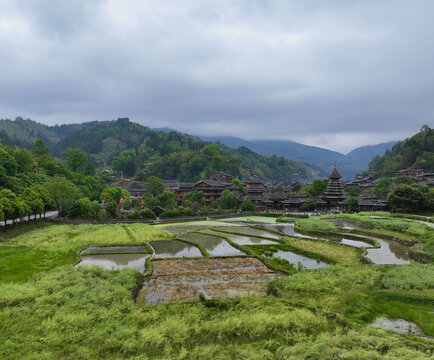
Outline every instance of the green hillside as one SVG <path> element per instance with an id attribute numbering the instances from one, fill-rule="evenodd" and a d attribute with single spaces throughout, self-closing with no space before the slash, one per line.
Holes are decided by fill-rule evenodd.
<path id="1" fill-rule="evenodd" d="M 39 138 L 43 139 L 46 144 L 50 146 L 59 141 L 63 136 L 59 134 L 52 128 L 28 119 L 23 119 L 19 117 L 14 120 L 14 121 L 6 119 L 0 120 L 0 141 L 6 145 L 16 145 L 22 147 L 29 147 Z"/>
<path id="2" fill-rule="evenodd" d="M 53 147 L 53 154 L 61 159 L 68 148 L 79 148 L 86 152 L 95 164 L 100 167 L 111 164 L 115 170 L 122 170 L 125 175 L 132 176 L 138 171 L 143 171 L 145 176 L 154 175 L 161 178 L 172 179 L 176 178 L 185 181 L 195 181 L 216 171 L 224 171 L 245 178 L 251 178 L 254 174 L 264 179 L 283 180 L 292 180 L 295 174 L 303 178 L 310 177 L 310 169 L 294 161 L 275 156 L 263 156 L 242 147 L 237 149 L 231 148 L 221 144 L 215 144 L 201 140 L 196 137 L 176 132 L 169 132 L 157 131 L 132 122 L 125 118 L 114 121 L 100 122 L 82 129 L 63 139 Z"/>
<path id="3" fill-rule="evenodd" d="M 369 165 L 369 170 L 378 172 L 380 176 L 394 176 L 397 171 L 401 169 L 412 168 L 418 168 L 423 169 L 427 172 L 434 172 L 434 131 L 428 125 L 424 125 L 419 132 L 413 136 L 395 144 L 391 150 L 386 150 L 383 156 L 377 156 L 372 159 Z"/>
<path id="4" fill-rule="evenodd" d="M 267 180 L 293 180 L 296 176 L 305 179 L 311 177 L 312 169 L 293 160 L 286 159 L 282 156 L 266 156 L 260 155 L 244 147 L 232 148 L 222 144 L 205 141 L 193 136 L 176 132 L 157 131 L 130 121 L 126 118 L 110 121 L 97 121 L 80 124 L 75 124 L 47 126 L 28 120 L 18 118 L 14 121 L 0 120 L 0 140 L 3 144 L 29 147 L 37 138 L 42 138 L 47 145 L 51 147 L 50 153 L 54 156 L 64 160 L 66 151 L 71 148 L 80 149 L 88 155 L 90 160 L 99 168 L 111 165 L 115 171 L 122 171 L 125 176 L 133 176 L 137 174 L 144 176 L 154 175 L 166 179 L 179 179 L 183 181 L 195 181 L 217 171 L 224 171 L 239 177 L 247 179 L 257 176 Z"/>

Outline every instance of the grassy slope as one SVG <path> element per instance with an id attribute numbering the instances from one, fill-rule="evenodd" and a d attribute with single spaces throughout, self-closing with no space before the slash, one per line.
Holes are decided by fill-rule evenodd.
<path id="1" fill-rule="evenodd" d="M 11 282 L 20 282 L 29 280 L 36 273 L 50 270 L 60 265 L 74 265 L 79 259 L 78 251 L 92 245 L 115 245 L 138 244 L 148 241 L 168 239 L 173 236 L 158 228 L 145 224 L 138 224 L 124 225 L 117 224 L 113 225 L 55 225 L 34 230 L 13 238 L 4 240 L 0 245 L 13 246 L 30 246 L 26 248 L 16 248 L 15 253 L 11 253 L 10 248 L 0 246 L 0 283 Z"/>
<path id="2" fill-rule="evenodd" d="M 346 266 L 340 265 L 313 271 L 303 271 L 291 276 L 286 276 L 272 283 L 269 288 L 274 296 L 193 303 L 178 303 L 138 308 L 133 301 L 132 290 L 138 286 L 139 273 L 131 270 L 116 272 L 93 268 L 73 268 L 70 264 L 35 276 L 29 282 L 22 284 L 0 284 L 0 359 L 132 359 L 278 359 L 430 359 L 431 342 L 407 336 L 401 336 L 365 326 L 378 315 L 404 318 L 415 322 L 429 335 L 434 336 L 432 293 L 434 289 L 433 267 L 416 265 L 383 268 L 365 265 Z M 45 252 L 50 260 L 59 256 L 74 257 L 76 250 L 91 244 L 125 244 L 173 237 L 158 228 L 141 224 L 129 225 L 111 225 L 55 226 L 33 231 L 9 240 L 7 244 L 30 245 L 34 248 L 3 248 L 1 262 L 32 251 Z M 27 269 L 31 262 L 30 258 L 15 271 L 28 277 L 38 271 Z M 307 246 L 315 242 L 290 238 L 294 245 L 301 246 L 297 241 L 306 241 Z M 322 252 L 326 249 L 313 249 Z"/>

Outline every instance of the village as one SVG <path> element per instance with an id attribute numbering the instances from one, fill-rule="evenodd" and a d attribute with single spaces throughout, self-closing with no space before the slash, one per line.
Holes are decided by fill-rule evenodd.
<path id="1" fill-rule="evenodd" d="M 379 185 L 381 178 L 376 176 L 375 172 L 358 174 L 351 180 L 342 180 L 336 164 L 328 178 L 327 186 L 322 194 L 309 195 L 303 188 L 312 185 L 312 182 L 301 183 L 297 181 L 291 182 L 262 181 L 258 178 L 242 181 L 245 191 L 241 192 L 233 183 L 235 176 L 222 172 L 217 172 L 197 182 L 182 182 L 178 180 L 161 180 L 166 190 L 175 194 L 176 206 L 183 206 L 184 198 L 189 192 L 198 191 L 203 192 L 206 205 L 210 207 L 219 200 L 225 190 L 231 191 L 237 198 L 240 203 L 247 200 L 253 203 L 258 212 L 276 211 L 281 212 L 314 212 L 318 213 L 354 211 L 354 205 L 349 206 L 348 199 L 353 198 L 351 190 L 356 188 L 360 191 L 360 195 L 356 196 L 358 203 L 357 210 L 370 212 L 377 211 L 389 211 L 389 203 L 386 196 L 378 197 L 372 190 Z M 421 186 L 434 187 L 434 173 L 427 173 L 422 169 L 406 169 L 396 172 L 396 178 L 403 177 L 410 179 Z M 146 193 L 145 183 L 127 179 L 115 183 L 131 195 L 131 200 L 141 200 Z M 166 209 L 157 206 L 153 211 L 158 215 Z M 397 186 L 393 183 L 386 190 L 391 191 Z M 127 215 L 130 211 L 121 209 L 121 213 Z"/>

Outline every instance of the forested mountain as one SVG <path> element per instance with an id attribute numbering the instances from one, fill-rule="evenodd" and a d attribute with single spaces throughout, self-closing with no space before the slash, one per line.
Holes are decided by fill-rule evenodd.
<path id="1" fill-rule="evenodd" d="M 195 181 L 216 171 L 224 171 L 246 179 L 257 176 L 263 179 L 276 180 L 291 180 L 296 177 L 305 178 L 311 177 L 312 173 L 309 168 L 294 161 L 276 156 L 263 156 L 243 147 L 235 149 L 222 144 L 212 144 L 196 137 L 176 132 L 157 131 L 130 121 L 126 118 L 113 121 L 92 122 L 88 123 L 56 126 L 44 126 L 29 120 L 19 120 L 20 124 L 25 121 L 33 129 L 36 125 L 41 125 L 40 137 L 52 145 L 51 154 L 64 160 L 66 151 L 70 148 L 78 148 L 88 154 L 90 160 L 98 167 L 111 166 L 116 170 L 122 170 L 124 175 L 144 177 L 152 175 L 168 179 L 179 179 L 183 181 Z M 23 124 L 19 126 L 24 127 L 23 133 L 30 134 Z M 15 123 L 10 121 L 0 121 L 9 125 Z"/>
<path id="2" fill-rule="evenodd" d="M 279 140 L 245 140 L 237 137 L 219 136 L 212 137 L 208 136 L 201 136 L 202 139 L 210 141 L 218 141 L 228 146 L 235 147 L 243 146 L 263 155 L 269 155 L 273 154 L 297 161 L 318 170 L 320 176 L 328 176 L 330 172 L 330 168 L 337 162 L 340 171 L 344 178 L 353 178 L 355 174 L 362 172 L 367 169 L 369 161 L 375 156 L 383 154 L 386 149 L 390 149 L 395 142 L 385 143 L 374 145 L 370 145 L 357 148 L 345 155 L 341 153 L 318 147 L 301 144 L 293 141 Z"/>
<path id="3" fill-rule="evenodd" d="M 434 131 L 428 125 L 424 125 L 419 132 L 413 136 L 395 144 L 391 150 L 386 150 L 383 156 L 377 156 L 373 158 L 369 164 L 369 170 L 378 172 L 382 176 L 394 176 L 398 170 L 409 168 L 421 168 L 428 172 L 434 172 Z"/>

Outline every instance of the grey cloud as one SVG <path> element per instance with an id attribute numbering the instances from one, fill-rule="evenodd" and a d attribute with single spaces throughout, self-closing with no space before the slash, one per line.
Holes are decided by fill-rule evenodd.
<path id="1" fill-rule="evenodd" d="M 125 116 L 149 126 L 168 126 L 192 133 L 231 135 L 249 138 L 278 138 L 312 142 L 345 152 L 356 142 L 390 140 L 412 134 L 424 123 L 433 124 L 434 68 L 434 48 L 430 39 L 434 29 L 432 18 L 434 3 L 429 0 L 414 2 L 397 0 L 371 1 L 218 1 L 176 1 L 102 0 L 96 1 L 0 0 L 0 48 L 2 52 L 0 59 L 0 117 L 24 116 L 46 123 L 85 121 Z"/>

